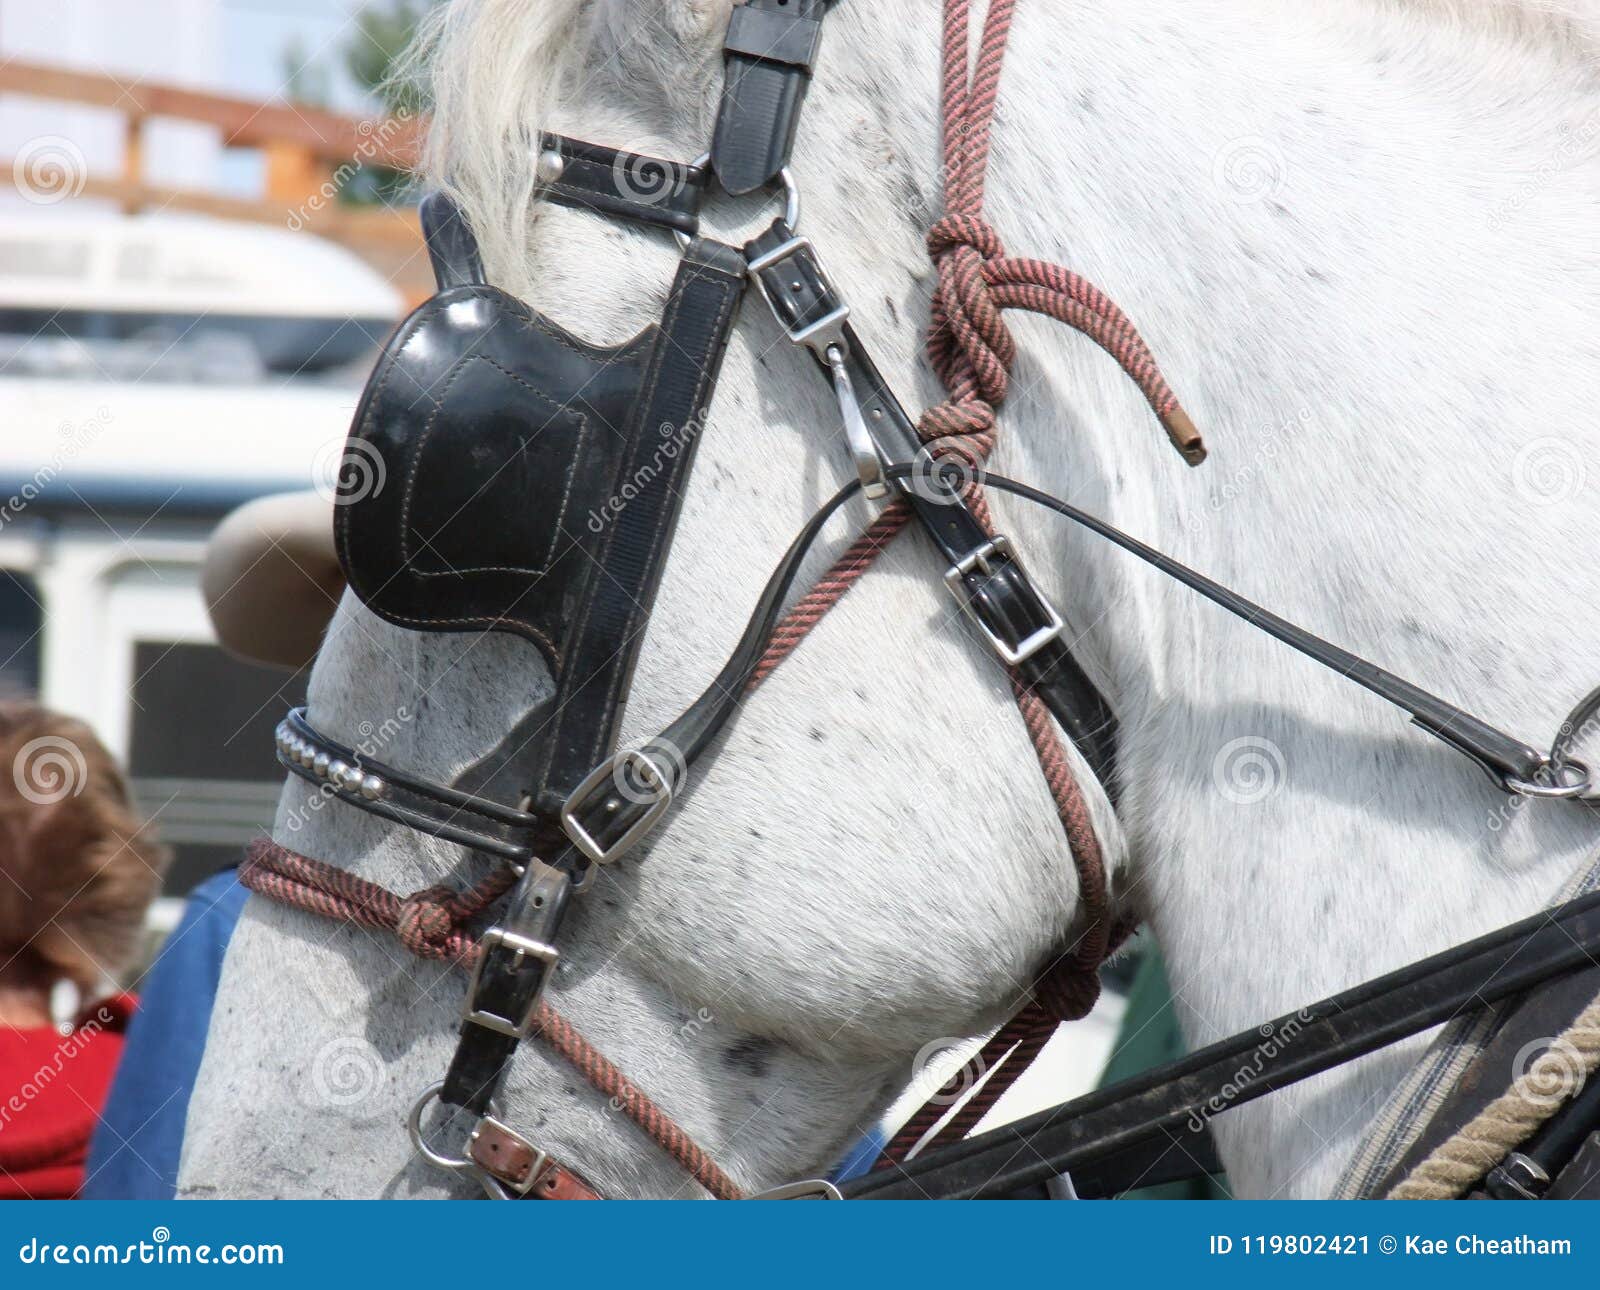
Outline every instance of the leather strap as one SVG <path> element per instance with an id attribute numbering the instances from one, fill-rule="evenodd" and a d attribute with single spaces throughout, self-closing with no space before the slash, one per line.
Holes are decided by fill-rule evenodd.
<path id="1" fill-rule="evenodd" d="M 687 250 L 672 288 L 631 434 L 630 458 L 617 478 L 634 482 L 637 492 L 613 515 L 597 560 L 606 573 L 579 612 L 554 704 L 555 717 L 547 739 L 548 759 L 535 801 L 539 808 L 555 814 L 584 777 L 609 754 L 670 545 L 710 399 L 746 283 L 744 260 L 735 247 L 699 238 Z"/>
<path id="2" fill-rule="evenodd" d="M 711 163 L 723 188 L 733 196 L 753 192 L 773 181 L 789 160 L 830 0 L 749 0 L 733 9 L 725 43 L 725 83 L 712 146 Z"/>
<path id="3" fill-rule="evenodd" d="M 310 726 L 303 708 L 291 710 L 274 732 L 278 759 L 285 768 L 345 802 L 402 825 L 519 865 L 529 861 L 541 836 L 548 838 L 549 830 L 537 816 L 409 774 L 332 739 Z"/>
<path id="4" fill-rule="evenodd" d="M 709 174 L 702 166 L 618 150 L 547 132 L 541 136 L 539 167 L 541 195 L 558 204 L 667 229 L 692 236 L 696 233 Z"/>
<path id="5" fill-rule="evenodd" d="M 440 1093 L 440 1101 L 489 1115 L 510 1060 L 521 1041 L 533 1032 L 540 1002 L 560 958 L 555 946 L 572 890 L 572 879 L 563 871 L 533 860 L 511 892 L 494 926 L 480 938 L 473 976 L 466 995 L 459 1040 Z"/>
<path id="6" fill-rule="evenodd" d="M 486 1117 L 474 1132 L 468 1151 L 475 1164 L 513 1194 L 525 1199 L 542 1200 L 601 1200 L 601 1195 L 574 1171 L 545 1154 L 507 1126 L 492 1117 Z"/>
<path id="7" fill-rule="evenodd" d="M 444 193 L 430 192 L 424 196 L 419 206 L 419 218 L 439 293 L 462 285 L 485 285 L 487 281 L 477 242 L 463 214 Z"/>
<path id="8" fill-rule="evenodd" d="M 930 462 L 915 423 L 875 366 L 858 334 L 843 318 L 830 330 L 827 320 L 849 312 L 828 280 L 807 238 L 797 238 L 781 219 L 745 247 L 765 296 L 791 337 L 802 337 L 830 382 L 834 378 L 823 357 L 830 335 L 839 341 L 844 367 L 874 438 L 892 465 Z M 1059 619 L 1012 552 L 1006 549 L 978 558 L 994 546 L 988 532 L 964 499 L 931 469 L 898 484 L 899 491 L 952 570 L 959 570 L 964 603 L 990 641 L 1018 651 L 1031 639 L 1041 639 Z M 1058 631 L 1014 665 L 1024 684 L 1036 690 L 1108 790 L 1115 781 L 1115 720 L 1108 703 L 1085 674 Z"/>

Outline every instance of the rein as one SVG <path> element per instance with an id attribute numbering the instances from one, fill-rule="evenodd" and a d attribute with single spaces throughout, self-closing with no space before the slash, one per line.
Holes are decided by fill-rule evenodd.
<path id="1" fill-rule="evenodd" d="M 1062 731 L 1115 802 L 1114 717 L 1064 641 L 1064 622 L 994 525 L 985 488 L 994 486 L 1090 529 L 1266 632 L 1405 709 L 1418 725 L 1474 760 L 1507 792 L 1577 801 L 1599 793 L 1564 733 L 1546 755 L 1397 676 L 1301 629 L 1062 500 L 984 470 L 1018 350 L 1002 314 L 1024 308 L 1076 328 L 1117 360 L 1190 466 L 1206 449 L 1134 325 L 1100 289 L 1060 266 L 1010 256 L 983 213 L 991 134 L 1015 0 L 991 0 L 974 62 L 969 55 L 970 0 L 945 0 L 942 71 L 945 212 L 926 237 L 938 274 L 926 352 L 949 397 L 913 420 L 879 374 L 808 239 L 798 234 L 799 192 L 786 166 L 829 0 L 750 0 L 734 8 L 726 42 L 727 78 L 712 153 L 688 167 L 551 135 L 542 136 L 538 179 L 547 200 L 673 232 L 685 251 L 661 324 L 614 351 L 577 346 L 556 326 L 486 282 L 471 229 L 447 200 L 427 198 L 420 214 L 441 290 L 391 338 L 357 410 L 351 448 L 387 455 L 438 491 L 364 496 L 342 478 L 337 540 L 349 584 L 371 611 L 410 630 L 512 630 L 544 652 L 558 685 L 540 733 L 466 782 L 439 786 L 334 742 L 293 711 L 277 729 L 282 765 L 348 805 L 468 848 L 497 868 L 462 892 L 438 884 L 404 897 L 263 839 L 251 847 L 240 880 L 257 893 L 321 916 L 394 933 L 411 953 L 471 969 L 459 1043 L 446 1076 L 417 1099 L 409 1123 L 416 1151 L 433 1166 L 480 1182 L 492 1198 L 600 1198 L 588 1182 L 500 1119 L 496 1096 L 520 1042 L 542 1039 L 715 1198 L 742 1192 L 702 1147 L 544 999 L 560 955 L 555 941 L 570 898 L 655 827 L 746 696 L 784 661 L 914 519 L 949 566 L 944 579 L 1003 666 L 1072 854 L 1085 927 L 1032 986 L 1025 1004 L 981 1049 L 982 1083 L 951 1112 L 948 1085 L 912 1116 L 850 1195 L 987 1194 L 1070 1170 L 1104 1188 L 1149 1175 L 1175 1142 L 1193 1164 L 1205 1122 L 1184 1141 L 1172 1129 L 1236 1072 L 1240 1044 L 1260 1045 L 1254 1029 L 1114 1094 L 1092 1096 L 1011 1129 L 965 1138 L 1065 1021 L 1086 1015 L 1099 997 L 1099 969 L 1134 926 L 1113 911 L 1105 860 Z M 644 747 L 616 751 L 617 726 L 692 460 L 694 439 L 605 531 L 572 539 L 559 519 L 631 475 L 654 433 L 704 416 L 741 297 L 750 281 L 833 389 L 857 475 L 809 520 L 774 571 L 734 652 L 700 699 Z M 1498 971 L 1495 998 L 1569 970 L 1600 937 L 1600 906 L 1587 899 L 1313 1006 L 1280 1076 L 1261 1080 L 1252 1097 L 1429 1026 L 1490 989 L 1467 978 L 1493 955 L 1524 954 L 1519 972 Z M 783 187 L 786 213 L 741 249 L 698 237 L 699 206 L 713 180 L 731 195 Z M 827 521 L 858 494 L 887 505 L 818 581 L 785 610 L 802 564 Z M 464 1152 L 445 1156 L 426 1140 L 422 1118 L 434 1100 L 478 1116 Z M 464 533 L 452 523 L 481 493 L 503 487 L 507 524 Z M 494 468 L 482 482 L 426 455 L 453 444 Z M 833 1184 L 813 1181 L 767 1195 L 839 1197 Z M 633 178 L 660 172 L 660 192 L 643 201 Z M 592 420 L 617 433 L 587 437 Z"/>

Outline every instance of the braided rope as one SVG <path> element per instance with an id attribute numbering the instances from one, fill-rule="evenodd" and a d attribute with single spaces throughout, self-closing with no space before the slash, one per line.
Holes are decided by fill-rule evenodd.
<path id="1" fill-rule="evenodd" d="M 481 913 L 516 882 L 515 874 L 504 868 L 461 894 L 438 885 L 404 898 L 344 870 L 295 853 L 266 838 L 249 845 L 239 875 L 242 885 L 264 896 L 314 914 L 371 929 L 393 931 L 412 954 L 468 966 L 477 953 L 477 941 L 459 927 Z M 696 1142 L 547 1002 L 538 1004 L 533 1033 L 573 1066 L 598 1092 L 609 1099 L 717 1199 L 738 1199 L 743 1193 Z"/>
<path id="2" fill-rule="evenodd" d="M 1600 999 L 1598 995 L 1506 1091 L 1433 1151 L 1388 1193 L 1388 1199 L 1446 1200 L 1460 1198 L 1475 1183 L 1526 1140 L 1600 1068 Z"/>

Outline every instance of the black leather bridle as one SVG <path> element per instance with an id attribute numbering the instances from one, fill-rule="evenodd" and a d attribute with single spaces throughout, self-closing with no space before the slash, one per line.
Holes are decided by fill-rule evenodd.
<path id="1" fill-rule="evenodd" d="M 425 200 L 421 216 L 440 291 L 402 324 L 377 365 L 354 419 L 349 453 L 390 463 L 391 488 L 370 493 L 359 471 L 342 480 L 336 534 L 349 585 L 375 614 L 413 631 L 510 630 L 541 650 L 557 682 L 554 696 L 452 785 L 433 783 L 328 738 L 295 711 L 278 728 L 278 755 L 286 767 L 351 806 L 464 847 L 519 876 L 481 942 L 454 1057 L 436 1096 L 486 1118 L 555 970 L 563 915 L 595 871 L 644 841 L 737 711 L 810 550 L 830 517 L 860 493 L 903 501 L 946 565 L 945 581 L 995 656 L 1040 697 L 1114 801 L 1115 723 L 1110 706 L 1070 652 L 1062 620 L 1005 537 L 991 537 L 965 496 L 963 471 L 929 459 L 914 420 L 880 374 L 812 243 L 798 233 L 798 193 L 786 169 L 829 3 L 825 0 L 752 0 L 734 9 L 726 44 L 727 79 L 711 151 L 702 163 L 679 164 L 550 134 L 538 141 L 541 188 L 548 200 L 676 235 L 685 249 L 661 322 L 615 349 L 592 347 L 486 282 L 476 243 L 462 215 L 439 195 Z M 704 694 L 652 741 L 619 751 L 617 728 L 728 338 L 750 282 L 838 400 L 858 475 L 809 520 L 774 571 L 735 650 Z M 1248 1032 L 1156 1073 L 843 1187 L 856 1196 L 1007 1194 L 1070 1168 L 1082 1194 L 1108 1194 L 1138 1176 L 1152 1182 L 1206 1154 L 1176 1129 L 1234 1070 Z M 1436 1023 L 1469 1000 L 1507 997 L 1600 952 L 1600 898 L 1585 899 L 1314 1006 L 1284 1066 L 1251 1087 L 1256 1096 Z M 1590 797 L 1591 775 L 1560 743 L 1546 754 L 1407 681 L 1278 617 L 1098 519 L 1023 483 L 984 473 L 982 481 L 1085 526 L 1290 646 L 1402 708 L 1417 725 L 1474 761 L 1506 792 L 1565 799 Z M 700 206 L 714 188 L 733 195 L 783 189 L 789 209 L 740 249 L 698 235 Z M 621 507 L 608 506 L 622 484 L 648 468 L 653 483 Z M 662 458 L 661 428 L 673 429 L 677 450 Z M 1484 970 L 1510 950 L 1512 970 Z M 583 514 L 608 516 L 598 527 L 574 522 Z"/>

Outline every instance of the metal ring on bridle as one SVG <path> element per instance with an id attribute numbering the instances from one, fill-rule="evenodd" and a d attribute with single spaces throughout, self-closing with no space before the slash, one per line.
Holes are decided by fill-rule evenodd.
<path id="1" fill-rule="evenodd" d="M 1541 783 L 1536 779 L 1524 779 L 1512 776 L 1505 777 L 1502 782 L 1508 792 L 1521 797 L 1555 800 L 1570 800 L 1582 798 L 1594 788 L 1593 773 L 1586 763 L 1573 758 L 1559 762 L 1547 758 L 1539 772 L 1550 776 L 1550 782 Z"/>
<path id="2" fill-rule="evenodd" d="M 442 1155 L 428 1145 L 422 1133 L 422 1116 L 430 1101 L 439 1097 L 444 1087 L 444 1082 L 440 1081 L 428 1087 L 412 1107 L 407 1120 L 408 1131 L 415 1150 L 418 1154 L 435 1167 L 448 1172 L 478 1172 L 478 1166 L 470 1157 L 463 1155 L 459 1159 Z"/>
<path id="3" fill-rule="evenodd" d="M 783 188 L 785 201 L 783 219 L 791 233 L 797 233 L 802 217 L 802 199 L 800 189 L 790 167 L 784 167 L 779 173 L 778 179 Z M 673 234 L 682 250 L 687 251 L 694 241 L 693 235 L 674 228 Z M 711 156 L 709 152 L 695 159 L 692 165 L 698 167 L 708 164 Z"/>

